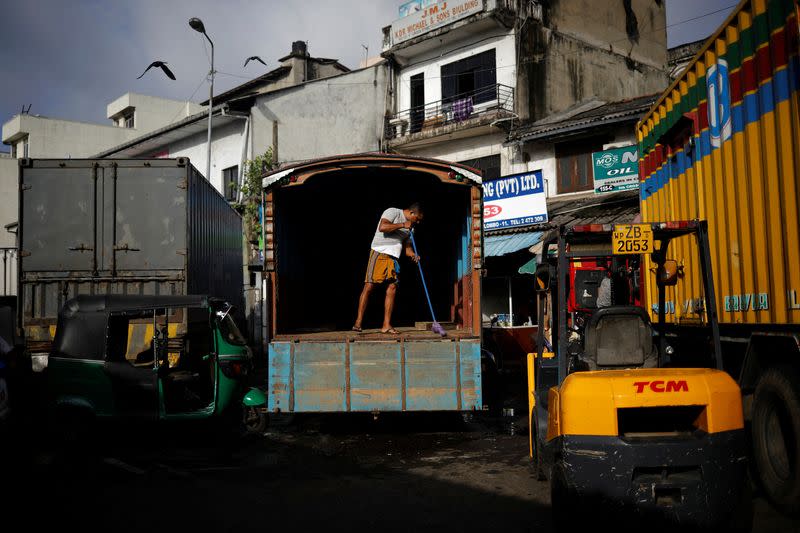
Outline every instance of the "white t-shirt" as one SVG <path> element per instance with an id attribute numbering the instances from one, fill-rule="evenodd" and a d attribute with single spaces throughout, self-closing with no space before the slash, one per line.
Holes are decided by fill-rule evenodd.
<path id="1" fill-rule="evenodd" d="M 399 229 L 392 232 L 385 233 L 380 231 L 380 219 L 371 245 L 372 249 L 380 253 L 383 253 L 399 259 L 403 248 L 404 241 L 409 237 L 410 229 Z M 402 209 L 394 208 L 389 208 L 382 213 L 381 219 L 385 219 L 394 224 L 401 224 L 407 221 Z"/>

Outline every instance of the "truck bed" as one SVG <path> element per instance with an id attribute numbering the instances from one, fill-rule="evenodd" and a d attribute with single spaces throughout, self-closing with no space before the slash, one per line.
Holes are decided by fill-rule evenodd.
<path id="1" fill-rule="evenodd" d="M 352 342 L 365 341 L 411 341 L 443 339 L 443 338 L 429 330 L 423 330 L 412 327 L 396 327 L 400 334 L 387 334 L 381 333 L 380 329 L 364 329 L 361 333 L 350 330 L 289 333 L 276 335 L 272 341 L 310 341 L 315 342 L 334 341 L 343 342 L 348 341 Z M 454 329 L 446 329 L 447 335 L 444 339 L 458 339 L 475 337 L 469 331 Z"/>

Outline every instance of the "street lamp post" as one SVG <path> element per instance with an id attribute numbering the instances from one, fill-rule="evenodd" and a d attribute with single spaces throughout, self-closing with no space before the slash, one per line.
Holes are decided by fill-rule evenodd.
<path id="1" fill-rule="evenodd" d="M 208 123 L 207 146 L 207 154 L 206 179 L 211 181 L 210 171 L 211 163 L 211 142 L 212 120 L 213 98 L 214 72 L 214 43 L 207 34 L 203 22 L 198 18 L 194 17 L 189 20 L 190 27 L 196 31 L 204 35 L 211 45 L 211 59 L 210 82 L 210 86 L 208 108 Z"/>

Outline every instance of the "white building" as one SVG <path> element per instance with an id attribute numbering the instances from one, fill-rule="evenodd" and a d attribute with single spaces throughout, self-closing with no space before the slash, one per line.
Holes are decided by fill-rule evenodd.
<path id="1" fill-rule="evenodd" d="M 499 16 L 506 2 L 495 0 L 485 2 L 473 1 L 434 3 L 397 20 L 384 29 L 384 54 L 392 67 L 392 114 L 388 120 L 385 145 L 387 150 L 466 163 L 483 170 L 486 179 L 499 177 L 507 164 L 503 147 L 510 121 L 520 116 L 520 107 L 516 99 L 518 88 L 516 18 Z M 447 23 L 431 22 L 440 19 Z"/>
<path id="2" fill-rule="evenodd" d="M 0 281 L 0 296 L 16 294 L 17 265 L 16 242 L 16 235 L 17 207 L 19 193 L 17 185 L 16 174 L 18 166 L 16 160 L 9 157 L 0 157 L 0 273 L 2 277 Z"/>
<path id="3" fill-rule="evenodd" d="M 17 114 L 2 125 L 2 142 L 11 147 L 11 157 L 16 158 L 85 158 L 104 149 L 137 137 L 203 110 L 198 104 L 131 93 L 127 93 L 109 104 L 107 108 L 107 116 L 111 123 L 107 125 L 53 118 L 25 113 Z"/>
<path id="4" fill-rule="evenodd" d="M 406 2 L 402 7 L 403 16 L 384 29 L 384 54 L 392 66 L 393 113 L 387 122 L 385 147 L 389 150 L 462 162 L 481 169 L 486 180 L 538 167 L 537 158 L 523 160 L 521 152 L 503 143 L 520 126 L 545 119 L 586 102 L 609 102 L 660 92 L 667 84 L 665 13 L 663 5 L 647 0 L 632 0 L 630 12 L 619 2 L 611 0 L 585 0 L 555 3 L 515 0 L 466 0 L 436 3 L 426 0 L 419 0 L 417 10 L 409 12 Z M 593 13 L 593 22 L 587 24 L 586 13 Z"/>

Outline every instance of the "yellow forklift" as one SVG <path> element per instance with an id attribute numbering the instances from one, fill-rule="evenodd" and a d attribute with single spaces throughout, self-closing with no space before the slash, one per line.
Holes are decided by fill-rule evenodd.
<path id="1" fill-rule="evenodd" d="M 567 531 L 606 522 L 617 529 L 652 524 L 732 531 L 751 531 L 752 509 L 741 398 L 738 385 L 722 368 L 706 221 L 688 221 L 657 224 L 602 225 L 597 224 L 558 228 L 546 236 L 535 282 L 540 305 L 537 353 L 528 355 L 530 456 L 540 479 L 549 479 L 556 528 Z M 683 237 L 696 240 L 702 274 L 705 303 L 705 340 L 687 342 L 672 333 L 666 315 L 665 291 L 682 275 L 682 266 L 667 258 L 671 240 Z M 625 285 L 638 290 L 643 255 L 651 258 L 658 287 L 657 324 L 652 324 L 647 310 L 618 297 Z M 570 276 L 576 262 L 610 261 L 625 254 L 627 267 L 592 286 L 578 286 Z M 583 297 L 594 296 L 594 309 L 569 311 L 576 292 Z"/>

